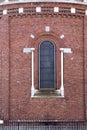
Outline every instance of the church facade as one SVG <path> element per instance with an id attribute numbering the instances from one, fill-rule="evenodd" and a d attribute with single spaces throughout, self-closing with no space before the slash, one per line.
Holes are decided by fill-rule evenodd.
<path id="1" fill-rule="evenodd" d="M 0 68 L 0 119 L 3 120 L 57 120 L 87 120 L 87 2 L 79 0 L 77 1 L 60 1 L 56 0 L 42 1 L 41 0 L 35 1 L 11 1 L 1 1 L 0 6 Z"/>

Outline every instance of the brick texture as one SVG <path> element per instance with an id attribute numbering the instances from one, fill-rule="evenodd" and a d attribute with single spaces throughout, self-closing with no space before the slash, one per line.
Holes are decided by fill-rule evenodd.
<path id="1" fill-rule="evenodd" d="M 86 45 L 87 39 L 87 17 L 84 13 L 80 13 L 72 14 L 66 10 L 57 15 L 57 14 L 47 12 L 47 10 L 45 14 L 34 14 L 24 13 L 19 15 L 14 9 L 15 14 L 13 12 L 3 16 L 0 20 L 0 51 L 1 49 L 0 56 L 0 118 L 5 120 L 10 119 L 29 119 L 55 119 L 62 120 L 60 119 L 69 120 L 82 120 L 87 118 L 87 80 L 87 43 Z M 28 47 L 35 47 L 35 58 L 34 62 L 35 62 L 34 66 L 35 72 L 35 88 L 39 89 L 38 88 L 38 45 L 44 40 L 50 40 L 54 42 L 56 46 L 56 61 L 57 83 L 57 88 L 60 88 L 61 82 L 61 67 L 60 48 L 63 47 L 72 49 L 72 54 L 64 54 L 64 79 L 65 97 L 63 98 L 59 97 L 53 98 L 52 97 L 48 98 L 31 98 L 31 54 L 23 54 L 23 48 Z M 36 7 L 35 3 L 31 3 L 27 4 L 15 4 L 6 6 L 7 9 L 10 9 L 22 7 Z M 74 7 L 78 9 L 83 9 L 85 13 L 85 5 L 81 5 L 83 6 L 69 4 L 59 4 L 63 11 L 66 7 Z M 37 6 L 47 7 L 47 6 L 51 7 L 57 5 L 54 3 L 38 3 Z M 46 33 L 45 29 L 46 25 L 50 27 L 50 31 Z M 30 36 L 32 33 L 35 37 L 33 40 Z M 59 39 L 62 34 L 64 35 L 64 39 Z"/>
<path id="2" fill-rule="evenodd" d="M 0 107 L 1 115 L 0 113 L 1 119 L 3 118 L 8 119 L 9 115 L 8 116 L 9 104 L 9 79 L 10 81 L 9 76 L 9 30 L 8 21 L 8 17 L 3 17 L 0 21 L 0 31 L 1 29 L 0 34 L 0 47 L 1 51 L 0 56 L 0 71 L 1 69 L 0 74 L 0 91 L 1 89 L 0 94 Z"/>

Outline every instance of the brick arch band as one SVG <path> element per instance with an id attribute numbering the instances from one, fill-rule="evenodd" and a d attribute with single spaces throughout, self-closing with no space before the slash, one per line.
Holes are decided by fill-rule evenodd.
<path id="1" fill-rule="evenodd" d="M 36 37 L 34 41 L 33 42 L 33 47 L 39 46 L 37 45 L 45 40 L 48 40 L 54 42 L 55 44 L 55 45 L 59 46 L 59 48 L 65 47 L 64 42 L 66 42 L 62 39 L 60 39 L 60 35 L 62 34 L 59 35 L 58 33 L 58 35 L 53 32 L 42 32 L 44 33 L 36 34 Z"/>

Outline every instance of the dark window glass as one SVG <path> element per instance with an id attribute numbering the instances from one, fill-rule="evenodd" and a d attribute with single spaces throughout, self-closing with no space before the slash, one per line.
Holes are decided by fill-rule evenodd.
<path id="1" fill-rule="evenodd" d="M 46 41 L 42 42 L 39 46 L 39 88 L 44 90 L 45 89 L 54 89 L 55 87 L 55 47 L 53 43 L 49 41 Z"/>

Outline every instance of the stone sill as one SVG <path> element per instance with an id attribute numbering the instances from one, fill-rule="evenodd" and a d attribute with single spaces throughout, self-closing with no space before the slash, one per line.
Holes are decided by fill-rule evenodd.
<path id="1" fill-rule="evenodd" d="M 13 0 L 15 1 L 11 1 L 5 2 L 5 1 L 0 3 L 0 6 L 5 5 L 13 4 L 20 3 L 24 3 L 37 2 L 42 2 L 40 3 L 45 2 L 54 2 L 65 3 L 78 4 L 83 5 L 87 5 L 87 2 L 74 1 L 72 0 L 73 1 L 65 0 L 23 0 L 17 1 L 19 0 Z"/>
<path id="2" fill-rule="evenodd" d="M 62 96 L 32 96 L 34 97 L 30 97 L 34 99 L 35 98 L 66 98 Z"/>
<path id="3" fill-rule="evenodd" d="M 61 95 L 59 90 L 36 90 L 35 93 L 31 98 L 56 98 L 60 97 L 61 98 L 65 98 L 62 96 Z"/>

